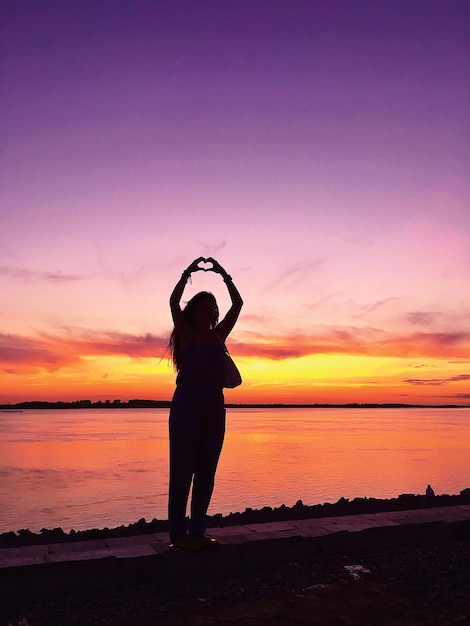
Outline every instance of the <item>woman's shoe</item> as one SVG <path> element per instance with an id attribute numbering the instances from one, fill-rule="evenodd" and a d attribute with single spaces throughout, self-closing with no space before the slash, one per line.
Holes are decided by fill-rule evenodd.
<path id="1" fill-rule="evenodd" d="M 191 552 L 199 551 L 204 547 L 199 540 L 191 536 L 184 535 L 174 540 L 172 544 L 170 544 L 170 548 L 176 548 Z"/>
<path id="2" fill-rule="evenodd" d="M 192 538 L 198 542 L 202 549 L 208 548 L 212 548 L 220 545 L 220 542 L 216 539 L 212 538 L 207 535 L 200 535 L 198 536 L 194 536 L 190 537 Z"/>

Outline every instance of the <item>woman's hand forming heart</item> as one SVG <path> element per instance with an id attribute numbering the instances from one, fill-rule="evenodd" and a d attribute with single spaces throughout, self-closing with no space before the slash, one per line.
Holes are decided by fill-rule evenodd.
<path id="1" fill-rule="evenodd" d="M 206 261 L 212 263 L 212 267 L 207 271 L 213 271 L 223 276 L 223 277 L 227 276 L 227 272 L 226 271 L 214 258 L 210 257 L 207 258 Z"/>

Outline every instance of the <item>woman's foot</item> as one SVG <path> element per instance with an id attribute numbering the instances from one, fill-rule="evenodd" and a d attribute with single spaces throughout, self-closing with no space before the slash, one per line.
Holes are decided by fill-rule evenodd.
<path id="1" fill-rule="evenodd" d="M 193 552 L 200 550 L 204 547 L 200 541 L 194 537 L 186 535 L 184 535 L 174 540 L 171 545 L 170 543 L 170 548 L 178 548 L 186 551 Z"/>

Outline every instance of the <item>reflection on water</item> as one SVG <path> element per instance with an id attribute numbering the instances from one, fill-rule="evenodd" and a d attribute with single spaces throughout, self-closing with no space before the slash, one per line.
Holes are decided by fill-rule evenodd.
<path id="1" fill-rule="evenodd" d="M 469 443 L 470 439 L 470 409 L 298 409 L 228 409 L 227 414 L 227 435 L 219 466 L 210 513 L 229 513 L 252 507 L 291 505 L 300 499 L 309 504 L 335 501 L 342 497 L 394 497 L 402 493 L 422 493 L 430 482 L 437 493 L 456 493 L 470 485 Z M 168 470 L 167 411 L 163 409 L 82 409 L 0 413 L 0 532 L 28 528 L 34 531 L 61 526 L 64 530 L 111 526 L 134 522 L 143 517 L 148 520 L 167 517 L 167 476 Z"/>

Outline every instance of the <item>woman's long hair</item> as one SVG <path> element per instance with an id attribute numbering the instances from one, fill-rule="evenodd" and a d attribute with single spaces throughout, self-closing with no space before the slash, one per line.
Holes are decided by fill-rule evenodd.
<path id="1" fill-rule="evenodd" d="M 192 297 L 187 303 L 182 312 L 185 319 L 188 324 L 194 332 L 196 329 L 196 325 L 195 312 L 201 303 L 206 300 L 210 300 L 213 301 L 215 308 L 215 315 L 211 327 L 214 329 L 218 322 L 219 312 L 216 300 L 212 293 L 205 291 L 201 291 Z M 181 350 L 180 340 L 175 328 L 174 328 L 170 336 L 168 347 L 171 359 L 176 370 L 179 371 L 181 364 L 180 358 Z"/>

